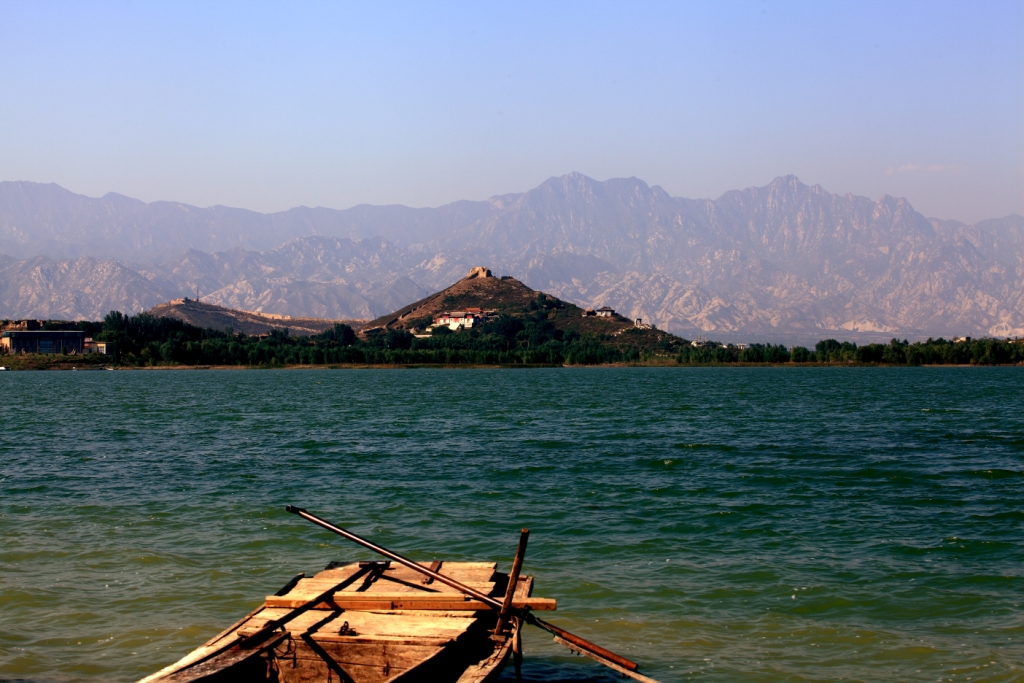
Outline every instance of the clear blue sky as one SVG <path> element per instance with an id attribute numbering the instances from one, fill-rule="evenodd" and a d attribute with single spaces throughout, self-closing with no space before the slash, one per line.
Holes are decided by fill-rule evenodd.
<path id="1" fill-rule="evenodd" d="M 364 202 L 424 206 L 529 189 L 549 177 L 576 170 L 599 179 L 635 175 L 678 196 L 709 197 L 791 173 L 836 193 L 906 196 L 923 213 L 968 221 L 1024 211 L 1024 2 L 632 2 L 310 3 L 200 2 L 55 3 L 0 0 L 0 179 L 53 182 L 94 197 L 112 191 L 147 200 L 173 199 L 203 206 L 221 204 L 271 211 L 303 204 L 341 208 Z"/>

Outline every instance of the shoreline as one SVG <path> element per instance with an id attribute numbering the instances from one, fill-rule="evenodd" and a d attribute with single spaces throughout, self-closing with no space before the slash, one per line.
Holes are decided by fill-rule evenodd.
<path id="1" fill-rule="evenodd" d="M 463 369 L 514 369 L 563 368 L 567 369 L 647 367 L 662 368 L 814 368 L 906 368 L 910 367 L 943 368 L 1024 367 L 1024 363 L 996 364 L 926 364 L 917 365 L 845 362 L 827 363 L 800 363 L 796 362 L 774 363 L 679 363 L 667 361 L 590 364 L 423 364 L 333 364 L 311 365 L 305 364 L 283 365 L 160 365 L 141 366 L 61 361 L 33 363 L 17 367 L 20 363 L 5 365 L 0 356 L 0 366 L 11 372 L 40 371 L 93 372 L 110 371 L 222 371 L 313 370 L 383 370 L 428 369 L 448 370 Z"/>

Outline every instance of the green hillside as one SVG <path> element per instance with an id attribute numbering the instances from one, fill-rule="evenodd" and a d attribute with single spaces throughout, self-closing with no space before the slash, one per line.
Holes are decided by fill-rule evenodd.
<path id="1" fill-rule="evenodd" d="M 529 287 L 512 277 L 493 277 L 486 268 L 476 267 L 464 278 L 450 287 L 367 324 L 359 334 L 367 340 L 380 336 L 400 339 L 401 333 L 415 334 L 414 348 L 476 348 L 492 350 L 533 350 L 521 355 L 544 357 L 539 362 L 560 362 L 572 355 L 572 348 L 587 347 L 586 356 L 622 360 L 634 360 L 653 354 L 671 355 L 688 342 L 669 333 L 647 327 L 637 327 L 634 322 L 616 313 L 606 317 L 586 316 L 580 307 Z M 439 314 L 470 308 L 495 312 L 490 320 L 472 328 L 452 332 L 442 328 L 429 329 Z"/>

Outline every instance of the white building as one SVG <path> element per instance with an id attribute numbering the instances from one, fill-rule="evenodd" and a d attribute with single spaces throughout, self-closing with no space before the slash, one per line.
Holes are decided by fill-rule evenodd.
<path id="1" fill-rule="evenodd" d="M 436 327 L 445 326 L 452 330 L 469 329 L 486 321 L 496 316 L 496 311 L 484 311 L 479 308 L 466 308 L 465 310 L 459 311 L 449 311 L 443 312 L 434 317 L 434 321 L 430 328 Z"/>

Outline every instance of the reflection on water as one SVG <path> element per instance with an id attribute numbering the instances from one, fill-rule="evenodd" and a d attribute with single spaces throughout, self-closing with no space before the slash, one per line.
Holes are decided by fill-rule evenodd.
<path id="1" fill-rule="evenodd" d="M 663 681 L 1020 681 L 1024 675 L 1024 414 L 1024 387 L 1019 369 L 623 368 L 583 370 L 8 373 L 1 377 L 0 469 L 0 681 L 134 680 L 174 660 L 249 610 L 298 571 L 315 572 L 331 560 L 371 559 L 367 553 L 282 511 L 292 502 L 418 559 L 511 561 L 521 525 L 532 529 L 526 569 L 537 577 L 536 594 L 560 599 L 552 621 L 642 663 L 645 672 Z M 614 676 L 558 647 L 536 630 L 527 635 L 525 677 L 537 681 L 612 681 Z"/>

